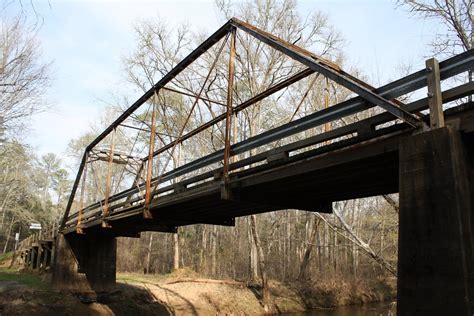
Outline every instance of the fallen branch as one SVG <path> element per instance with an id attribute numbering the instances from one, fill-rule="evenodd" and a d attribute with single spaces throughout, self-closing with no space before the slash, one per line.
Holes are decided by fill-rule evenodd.
<path id="1" fill-rule="evenodd" d="M 331 223 L 320 214 L 318 213 L 314 213 L 320 218 L 327 224 L 329 228 L 339 235 L 350 241 L 356 245 L 363 253 L 371 258 L 384 268 L 394 276 L 396 277 L 397 275 L 396 269 L 389 263 L 375 252 L 369 245 L 369 244 L 363 241 L 349 226 L 338 213 L 334 208 L 333 213 L 342 225 L 342 229 L 347 232 L 350 236 L 343 234 Z"/>
<path id="2" fill-rule="evenodd" d="M 218 284 L 235 285 L 243 287 L 245 286 L 245 284 L 241 282 L 233 280 L 224 280 L 206 279 L 196 278 L 198 279 L 185 278 L 183 279 L 176 280 L 174 281 L 166 282 L 166 284 L 186 283 L 186 282 L 199 283 Z"/>
<path id="3" fill-rule="evenodd" d="M 399 213 L 399 203 L 392 198 L 391 196 L 387 195 L 383 195 L 384 200 L 398 213 Z"/>

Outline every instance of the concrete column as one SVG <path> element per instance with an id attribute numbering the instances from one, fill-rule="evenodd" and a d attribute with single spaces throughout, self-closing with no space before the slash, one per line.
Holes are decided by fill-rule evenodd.
<path id="1" fill-rule="evenodd" d="M 30 269 L 31 268 L 32 248 L 31 246 L 28 250 L 27 256 L 26 259 L 25 267 L 26 269 Z"/>
<path id="2" fill-rule="evenodd" d="M 48 265 L 51 267 L 55 266 L 54 265 L 55 259 L 56 250 L 55 252 L 57 242 L 56 239 L 56 237 L 54 237 L 53 241 L 52 241 L 49 243 L 51 251 L 50 252 L 50 261 Z"/>
<path id="3" fill-rule="evenodd" d="M 32 252 L 31 250 L 30 264 L 29 268 L 33 270 L 36 269 L 37 265 L 37 260 L 39 251 L 37 246 L 34 246 L 31 248 Z"/>
<path id="4" fill-rule="evenodd" d="M 115 237 L 91 234 L 79 235 L 72 233 L 66 236 L 59 234 L 56 240 L 53 271 L 53 284 L 55 288 L 62 290 L 69 290 L 79 292 L 84 292 L 93 291 L 97 292 L 108 291 L 115 287 L 116 277 L 116 242 Z"/>
<path id="5" fill-rule="evenodd" d="M 472 286 L 470 276 L 473 267 L 472 252 L 472 202 L 470 177 L 471 169 L 468 151 L 465 140 L 459 132 L 449 128 L 441 128 L 411 136 L 400 141 L 400 210 L 399 233 L 398 286 L 398 315 L 472 315 L 469 304 Z"/>
<path id="6" fill-rule="evenodd" d="M 48 247 L 48 243 L 44 244 L 46 245 L 43 245 L 42 265 L 41 268 L 42 270 L 46 270 L 46 269 L 49 265 L 50 252 L 50 248 Z"/>
<path id="7" fill-rule="evenodd" d="M 37 254 L 35 266 L 35 269 L 39 270 L 41 269 L 41 265 L 44 253 L 44 247 L 40 244 L 37 248 Z"/>

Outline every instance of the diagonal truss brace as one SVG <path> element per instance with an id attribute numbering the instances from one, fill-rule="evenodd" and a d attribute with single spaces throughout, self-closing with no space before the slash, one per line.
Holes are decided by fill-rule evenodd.
<path id="1" fill-rule="evenodd" d="M 311 68 L 314 71 L 320 73 L 362 97 L 369 102 L 379 106 L 413 127 L 417 127 L 421 120 L 412 114 L 404 110 L 391 101 L 386 99 L 344 73 L 339 68 L 335 67 L 330 63 L 323 59 L 317 58 L 313 55 L 297 46 L 288 43 L 275 36 L 257 28 L 254 26 L 232 17 L 231 23 L 236 27 L 242 30 L 273 48 Z"/>

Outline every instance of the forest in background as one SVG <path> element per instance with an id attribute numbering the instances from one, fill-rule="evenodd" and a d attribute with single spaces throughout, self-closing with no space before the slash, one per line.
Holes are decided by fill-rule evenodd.
<path id="1" fill-rule="evenodd" d="M 397 254 L 398 208 L 397 195 L 333 202 L 333 214 L 288 210 L 237 218 L 234 227 L 199 225 L 180 227 L 177 234 L 145 232 L 138 238 L 118 238 L 118 271 L 153 273 L 167 273 L 184 266 L 212 278 L 229 278 L 267 283 L 268 278 L 289 283 L 305 280 L 320 281 L 339 280 L 354 282 L 364 279 L 380 280 L 396 276 Z M 27 131 L 28 118 L 39 112 L 48 110 L 48 101 L 44 96 L 51 79 L 50 63 L 40 63 L 40 43 L 36 37 L 41 24 L 30 21 L 22 12 L 14 19 L 2 16 L 0 70 L 0 221 L 0 251 L 6 252 L 15 248 L 14 235 L 19 231 L 21 239 L 30 234 L 29 224 L 33 222 L 50 225 L 59 223 L 69 196 L 72 180 L 86 145 L 126 108 L 134 101 L 116 91 L 116 102 L 87 134 L 71 141 L 67 153 L 77 164 L 66 168 L 64 160 L 51 153 L 37 158 L 31 144 L 23 144 L 20 130 Z M 328 16 L 321 12 L 311 12 L 302 17 L 294 0 L 280 2 L 266 1 L 235 3 L 216 1 L 216 8 L 223 22 L 234 16 L 331 60 L 342 66 L 352 74 L 370 82 L 364 73 L 353 65 L 345 65 L 344 37 L 329 22 Z M 196 33 L 186 24 L 171 30 L 163 19 L 137 21 L 135 28 L 136 42 L 132 51 L 123 59 L 124 77 L 128 85 L 137 92 L 144 92 L 209 35 Z M 343 101 L 352 96 L 348 91 L 317 76 L 301 81 L 282 107 L 275 100 L 250 108 L 241 114 L 238 127 L 241 139 L 255 135 L 283 121 L 322 109 L 326 101 L 329 106 Z M 472 10 L 470 2 L 454 1 L 406 1 L 398 3 L 401 9 L 408 9 L 416 16 L 439 19 L 449 32 L 435 39 L 432 52 L 444 57 L 472 48 Z M 294 65 L 241 36 L 238 40 L 236 75 L 238 94 L 244 99 L 275 83 Z M 160 109 L 157 129 L 164 137 L 157 139 L 158 145 L 167 143 L 166 135 L 176 135 L 183 124 L 190 105 L 170 94 L 163 94 L 158 104 L 167 104 Z M 209 135 L 193 145 L 188 152 L 172 155 L 173 165 L 179 165 L 222 145 L 222 131 L 211 131 Z M 106 165 L 97 165 L 96 170 L 97 177 L 86 182 L 87 202 L 97 201 L 103 192 Z M 349 123 L 362 117 L 354 116 L 308 132 L 316 133 Z M 191 92 L 198 90 L 194 78 L 183 78 L 180 89 Z M 130 148 L 130 142 L 119 136 L 118 146 L 124 152 Z M 203 118 L 197 115 L 192 118 L 194 125 L 200 124 Z M 120 188 L 118 175 L 111 180 Z M 150 117 L 139 118 L 149 125 Z M 217 67 L 226 68 L 225 62 Z M 146 143 L 147 138 L 137 140 Z M 214 91 L 218 95 L 225 91 Z"/>

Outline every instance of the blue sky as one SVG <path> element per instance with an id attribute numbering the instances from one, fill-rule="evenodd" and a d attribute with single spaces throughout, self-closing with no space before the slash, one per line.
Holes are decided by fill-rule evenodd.
<path id="1" fill-rule="evenodd" d="M 53 83 L 48 93 L 48 97 L 52 106 L 50 110 L 31 119 L 32 131 L 26 141 L 38 150 L 39 154 L 53 152 L 68 160 L 65 153 L 69 140 L 83 134 L 102 113 L 111 97 L 110 93 L 119 91 L 123 85 L 124 75 L 120 58 L 129 53 L 134 46 L 133 23 L 141 19 L 164 17 L 171 23 L 187 22 L 191 27 L 210 33 L 223 23 L 217 16 L 213 1 L 52 1 L 34 1 L 36 11 L 45 20 L 39 34 L 45 60 L 53 61 Z M 331 22 L 342 34 L 347 41 L 346 53 L 348 64 L 358 66 L 370 79 L 370 83 L 376 85 L 398 77 L 400 64 L 412 64 L 416 70 L 424 66 L 424 58 L 430 54 L 427 44 L 438 28 L 433 22 L 412 18 L 405 9 L 396 9 L 395 2 L 378 0 L 356 1 L 335 0 L 331 1 L 299 1 L 299 8 L 304 14 L 313 10 L 320 10 L 328 14 Z M 130 91 L 130 99 L 139 98 Z"/>

